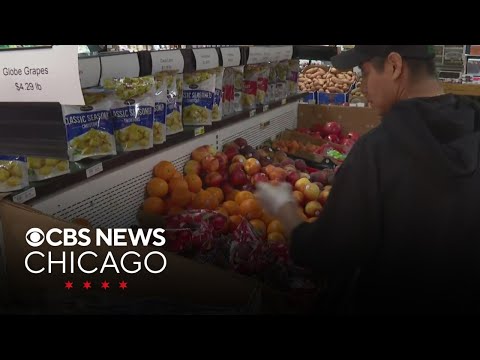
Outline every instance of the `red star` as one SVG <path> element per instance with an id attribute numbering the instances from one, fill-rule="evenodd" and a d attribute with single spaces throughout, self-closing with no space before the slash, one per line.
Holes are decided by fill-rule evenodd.
<path id="1" fill-rule="evenodd" d="M 65 288 L 69 290 L 73 288 L 73 282 L 68 281 L 66 282 L 65 283 Z"/>
<path id="2" fill-rule="evenodd" d="M 119 283 L 119 287 L 123 290 L 125 290 L 127 287 L 127 282 L 123 281 Z"/>
<path id="3" fill-rule="evenodd" d="M 83 288 L 88 290 L 89 289 L 91 288 L 91 282 L 87 281 L 86 280 L 83 284 Z"/>
<path id="4" fill-rule="evenodd" d="M 102 283 L 101 287 L 106 290 L 108 287 L 109 289 L 109 282 L 105 281 L 103 282 Z"/>

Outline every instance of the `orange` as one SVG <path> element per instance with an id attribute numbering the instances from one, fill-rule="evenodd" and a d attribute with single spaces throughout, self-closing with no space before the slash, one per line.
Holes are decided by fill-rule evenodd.
<path id="1" fill-rule="evenodd" d="M 284 228 L 282 224 L 281 224 L 279 220 L 274 220 L 268 225 L 267 232 L 268 234 L 276 232 L 279 233 L 284 234 Z"/>
<path id="2" fill-rule="evenodd" d="M 296 190 L 292 192 L 293 196 L 297 201 L 299 205 L 303 204 L 305 197 L 303 193 L 297 190 Z"/>
<path id="3" fill-rule="evenodd" d="M 252 219 L 254 220 L 250 220 L 250 223 L 260 236 L 261 239 L 264 239 L 266 235 L 266 232 L 267 228 L 264 222 L 258 219 Z"/>
<path id="4" fill-rule="evenodd" d="M 221 207 L 215 210 L 217 211 L 217 212 L 223 215 L 228 218 L 229 217 L 229 213 L 228 212 L 225 208 Z"/>
<path id="5" fill-rule="evenodd" d="M 183 177 L 182 173 L 181 173 L 177 171 L 175 171 L 175 172 L 170 180 L 174 179 L 183 178 Z"/>
<path id="6" fill-rule="evenodd" d="M 254 195 L 249 191 L 241 191 L 235 196 L 235 200 L 240 206 L 242 203 L 242 202 L 248 199 L 254 199 Z"/>
<path id="7" fill-rule="evenodd" d="M 192 199 L 191 193 L 187 190 L 181 187 L 178 187 L 173 190 L 171 197 L 172 204 L 173 206 L 184 207 L 188 206 L 191 203 Z"/>
<path id="8" fill-rule="evenodd" d="M 202 188 L 202 181 L 200 177 L 197 174 L 193 173 L 189 173 L 191 174 L 187 174 L 184 179 L 185 179 L 188 185 L 189 190 L 194 193 L 198 193 Z"/>
<path id="9" fill-rule="evenodd" d="M 266 225 L 270 224 L 273 220 L 275 220 L 274 218 L 264 211 L 262 216 L 261 219 Z"/>
<path id="10" fill-rule="evenodd" d="M 168 185 L 169 189 L 169 193 L 174 193 L 172 192 L 176 189 L 183 189 L 183 191 L 188 191 L 189 189 L 188 183 L 182 178 L 173 178 L 169 181 Z"/>
<path id="11" fill-rule="evenodd" d="M 228 213 L 230 216 L 233 215 L 239 215 L 240 213 L 240 208 L 238 204 L 234 201 L 229 200 L 225 202 L 224 202 L 222 206 Z"/>
<path id="12" fill-rule="evenodd" d="M 278 242 L 286 242 L 286 238 L 285 237 L 282 233 L 278 232 L 272 232 L 267 235 L 267 242 L 271 243 Z"/>
<path id="13" fill-rule="evenodd" d="M 150 197 L 146 199 L 145 200 L 143 204 L 143 211 L 148 214 L 156 214 L 160 215 L 163 214 L 166 209 L 165 203 L 161 198 L 155 197 Z"/>
<path id="14" fill-rule="evenodd" d="M 168 181 L 173 177 L 176 172 L 176 170 L 174 166 L 171 162 L 167 161 L 160 161 L 154 168 L 154 173 L 156 177 L 161 178 L 166 181 Z"/>
<path id="15" fill-rule="evenodd" d="M 230 200 L 235 201 L 236 196 L 240 191 L 235 189 L 235 190 L 230 191 L 227 195 L 226 193 L 226 200 Z"/>
<path id="16" fill-rule="evenodd" d="M 234 215 L 229 217 L 229 231 L 232 232 L 237 229 L 242 220 L 242 217 L 239 215 Z"/>
<path id="17" fill-rule="evenodd" d="M 147 184 L 147 192 L 149 196 L 154 197 L 161 197 L 165 196 L 168 192 L 168 184 L 164 179 L 154 177 Z"/>
<path id="18" fill-rule="evenodd" d="M 174 206 L 172 207 L 168 210 L 168 215 L 177 215 L 183 212 L 184 210 L 183 208 Z"/>
<path id="19" fill-rule="evenodd" d="M 245 199 L 240 205 L 240 214 L 249 220 L 261 218 L 263 214 L 263 210 L 260 205 L 258 201 L 254 199 Z"/>
<path id="20" fill-rule="evenodd" d="M 209 187 L 205 190 L 212 193 L 216 196 L 219 203 L 220 205 L 224 200 L 224 195 L 222 189 L 221 189 L 217 187 Z"/>
<path id="21" fill-rule="evenodd" d="M 192 204 L 193 209 L 201 209 L 214 210 L 219 207 L 217 206 L 219 205 L 218 200 L 216 196 L 210 192 L 205 190 L 201 190 L 200 192 L 196 194 Z"/>

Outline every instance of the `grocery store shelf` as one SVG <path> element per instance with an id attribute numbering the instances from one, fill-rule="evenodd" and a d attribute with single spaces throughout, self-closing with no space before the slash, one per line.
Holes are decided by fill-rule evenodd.
<path id="1" fill-rule="evenodd" d="M 27 188 L 8 195 L 11 200 L 17 195 L 25 192 L 32 188 L 35 188 L 35 201 L 55 193 L 61 190 L 83 182 L 89 180 L 87 174 L 91 174 L 91 169 L 97 169 L 100 165 L 102 170 L 100 172 L 105 173 L 142 159 L 150 155 L 163 152 L 175 146 L 186 143 L 195 138 L 199 138 L 218 131 L 219 130 L 252 118 L 258 115 L 281 107 L 286 104 L 296 102 L 302 98 L 305 94 L 298 94 L 285 99 L 276 101 L 266 106 L 259 106 L 254 110 L 240 112 L 225 118 L 218 122 L 214 123 L 210 126 L 198 127 L 185 127 L 183 132 L 173 135 L 167 137 L 167 141 L 150 149 L 121 153 L 115 156 L 107 157 L 99 160 L 89 159 L 85 159 L 79 162 L 71 163 L 71 173 L 65 175 L 40 182 L 34 182 Z"/>

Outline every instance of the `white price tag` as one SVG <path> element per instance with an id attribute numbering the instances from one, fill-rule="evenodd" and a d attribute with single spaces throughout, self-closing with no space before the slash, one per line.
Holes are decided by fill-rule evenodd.
<path id="1" fill-rule="evenodd" d="M 264 47 L 258 47 L 254 46 L 249 48 L 249 54 L 247 64 L 257 64 L 262 62 L 264 55 Z"/>
<path id="2" fill-rule="evenodd" d="M 184 69 L 184 59 L 182 54 L 180 50 L 173 50 L 171 51 L 161 51 L 151 52 L 152 62 L 152 74 L 163 71 L 177 71 L 180 73 L 182 73 Z"/>
<path id="3" fill-rule="evenodd" d="M 91 167 L 86 170 L 86 177 L 89 178 L 103 171 L 103 167 L 102 163 L 99 163 Z"/>
<path id="4" fill-rule="evenodd" d="M 282 98 L 281 104 L 284 105 L 286 104 L 287 100 L 285 97 L 283 100 Z"/>
<path id="5" fill-rule="evenodd" d="M 135 53 L 127 53 L 125 54 L 114 55 L 108 56 L 103 56 L 100 58 L 102 66 L 101 84 L 104 80 L 109 79 L 125 77 L 139 77 L 140 68 L 138 59 L 138 55 Z"/>
<path id="6" fill-rule="evenodd" d="M 263 108 L 263 112 L 264 112 L 268 111 L 269 107 L 269 105 L 264 105 Z"/>
<path id="7" fill-rule="evenodd" d="M 63 45 L 39 49 L 6 50 L 0 51 L 0 102 L 59 102 L 66 105 L 84 105 L 84 101 L 80 83 L 78 61 L 78 45 Z"/>
<path id="8" fill-rule="evenodd" d="M 251 111 L 250 109 L 249 116 L 250 117 L 254 117 L 256 114 L 256 109 L 252 109 Z"/>
<path id="9" fill-rule="evenodd" d="M 101 66 L 99 57 L 92 58 L 80 58 L 78 61 L 80 82 L 82 88 L 94 87 L 99 85 L 101 73 Z"/>
<path id="10" fill-rule="evenodd" d="M 36 192 L 35 187 L 32 187 L 27 190 L 12 197 L 13 201 L 16 203 L 24 203 L 36 197 Z"/>
<path id="11" fill-rule="evenodd" d="M 215 68 L 219 66 L 219 61 L 218 54 L 215 48 L 206 48 L 202 49 L 192 49 L 196 60 L 196 70 L 203 70 Z"/>
<path id="12" fill-rule="evenodd" d="M 199 136 L 204 134 L 205 133 L 205 129 L 204 126 L 199 127 L 195 128 L 194 133 L 195 136 Z"/>
<path id="13" fill-rule="evenodd" d="M 263 55 L 262 59 L 262 63 L 266 63 L 273 60 L 271 60 L 273 55 L 274 49 L 273 47 L 264 47 Z"/>
<path id="14" fill-rule="evenodd" d="M 241 58 L 240 49 L 241 48 L 236 47 L 233 47 L 229 48 L 221 48 L 221 52 L 223 61 L 223 66 L 226 67 L 236 66 L 240 65 Z"/>

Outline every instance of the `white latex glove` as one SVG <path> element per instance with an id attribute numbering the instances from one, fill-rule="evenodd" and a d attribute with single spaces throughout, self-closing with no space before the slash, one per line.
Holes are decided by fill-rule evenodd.
<path id="1" fill-rule="evenodd" d="M 296 204 L 296 201 L 292 193 L 292 186 L 288 183 L 282 183 L 276 186 L 266 183 L 261 182 L 256 185 L 256 189 L 255 196 L 260 202 L 263 207 L 270 215 L 274 217 L 278 217 L 281 210 L 283 206 L 289 203 Z"/>

